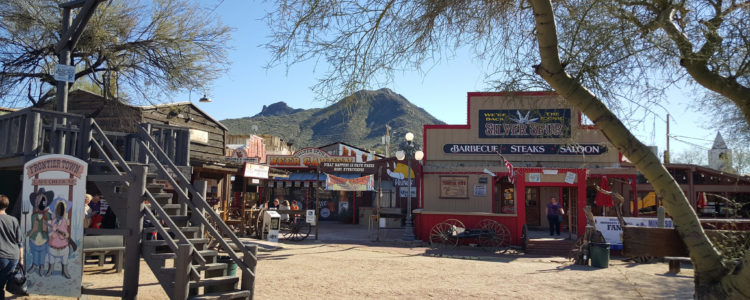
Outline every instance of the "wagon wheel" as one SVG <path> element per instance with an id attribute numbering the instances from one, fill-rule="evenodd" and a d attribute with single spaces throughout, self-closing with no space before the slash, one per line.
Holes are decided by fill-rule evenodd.
<path id="1" fill-rule="evenodd" d="M 429 240 L 432 247 L 436 247 L 442 250 L 448 250 L 458 245 L 458 239 L 456 235 L 466 229 L 464 225 L 461 221 L 455 219 L 448 219 L 433 226 L 430 232 Z"/>
<path id="2" fill-rule="evenodd" d="M 500 251 L 504 253 L 509 249 L 512 237 L 511 237 L 509 229 L 505 226 L 496 221 L 489 219 L 483 219 L 478 225 L 484 232 L 482 237 L 479 241 L 482 248 L 487 251 L 494 253 Z"/>
<path id="3" fill-rule="evenodd" d="M 281 232 L 280 233 L 284 239 L 287 239 L 293 241 L 300 241 L 306 239 L 311 231 L 311 227 L 308 223 L 301 220 L 293 220 L 289 222 L 284 222 L 281 228 Z"/>
<path id="4" fill-rule="evenodd" d="M 263 227 L 262 229 L 263 223 L 263 218 L 262 218 L 265 212 L 265 209 L 261 209 L 257 211 L 257 214 L 254 221 L 255 227 L 254 229 L 256 238 L 258 239 L 262 239 Z"/>

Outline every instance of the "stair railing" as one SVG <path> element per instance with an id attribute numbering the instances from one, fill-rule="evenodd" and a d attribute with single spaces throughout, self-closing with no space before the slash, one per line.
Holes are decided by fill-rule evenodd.
<path id="1" fill-rule="evenodd" d="M 134 179 L 133 170 L 109 140 L 104 132 L 93 119 L 88 119 L 87 124 L 91 130 L 90 139 L 91 144 L 98 153 L 100 157 L 111 170 L 118 175 L 122 175 L 126 186 L 130 186 L 130 180 Z M 184 234 L 169 217 L 150 192 L 146 191 L 144 195 L 147 197 L 152 206 L 167 224 L 170 230 L 179 240 L 181 244 L 190 244 L 193 249 L 192 254 L 193 258 L 197 259 L 201 266 L 205 266 L 206 260 L 189 241 Z M 164 227 L 159 222 L 150 210 L 144 208 L 143 213 L 155 226 L 167 244 L 174 253 L 178 253 L 178 247 L 175 241 Z M 195 267 L 191 267 L 191 272 L 195 278 L 200 278 L 200 274 Z M 117 167 L 111 157 L 116 161 L 122 170 Z"/>
<path id="2" fill-rule="evenodd" d="M 144 125 L 140 125 L 138 134 L 140 138 L 138 142 L 151 160 L 156 164 L 158 171 L 164 175 L 171 185 L 187 187 L 189 194 L 193 196 L 192 200 L 183 189 L 174 189 L 182 199 L 188 199 L 187 204 L 194 212 L 205 210 L 208 214 L 215 222 L 221 233 L 212 224 L 203 214 L 197 214 L 198 219 L 205 225 L 208 231 L 218 242 L 222 249 L 228 253 L 233 262 L 254 277 L 255 275 L 250 265 L 244 262 L 224 239 L 222 233 L 229 237 L 231 241 L 237 245 L 243 253 L 243 258 L 251 257 L 252 262 L 256 262 L 257 258 L 255 254 L 248 250 L 230 228 L 223 222 L 218 214 L 208 205 L 203 196 L 189 181 L 179 170 L 169 157 L 149 134 Z M 167 167 L 171 170 L 175 177 L 168 176 Z"/>

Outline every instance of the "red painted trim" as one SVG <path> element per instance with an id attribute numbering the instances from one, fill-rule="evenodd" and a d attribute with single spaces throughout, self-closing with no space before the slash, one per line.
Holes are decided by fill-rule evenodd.
<path id="1" fill-rule="evenodd" d="M 517 92 L 468 92 L 469 98 L 473 97 L 490 96 L 513 96 L 511 95 L 520 96 L 542 96 L 559 95 L 553 91 L 519 91 Z"/>
<path id="2" fill-rule="evenodd" d="M 438 125 L 423 125 L 425 129 L 470 129 L 470 125 L 452 125 L 444 124 L 440 124 Z"/>
<path id="3" fill-rule="evenodd" d="M 483 172 L 425 172 L 422 174 L 436 175 L 436 174 L 440 175 L 445 174 L 487 174 Z"/>

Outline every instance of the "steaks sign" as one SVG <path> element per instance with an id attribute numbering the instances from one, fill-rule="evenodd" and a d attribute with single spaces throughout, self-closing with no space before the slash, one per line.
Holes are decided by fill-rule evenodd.
<path id="1" fill-rule="evenodd" d="M 608 149 L 606 146 L 597 144 L 505 144 L 445 144 L 443 148 L 445 154 L 495 154 L 498 152 L 509 155 L 518 154 L 553 155 L 600 155 L 606 153 Z"/>

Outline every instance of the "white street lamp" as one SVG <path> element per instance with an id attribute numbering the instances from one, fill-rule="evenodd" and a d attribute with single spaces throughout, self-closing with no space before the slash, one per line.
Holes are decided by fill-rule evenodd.
<path id="1" fill-rule="evenodd" d="M 419 160 L 423 160 L 424 154 L 422 151 L 418 150 L 418 146 L 413 143 L 414 133 L 409 132 L 404 136 L 407 142 L 403 145 L 405 149 L 396 152 L 396 158 L 399 160 L 407 159 L 408 170 L 407 175 L 408 186 L 407 195 L 407 212 L 403 239 L 406 240 L 411 241 L 415 240 L 412 216 L 411 202 L 412 176 L 411 161 L 414 159 Z"/>

